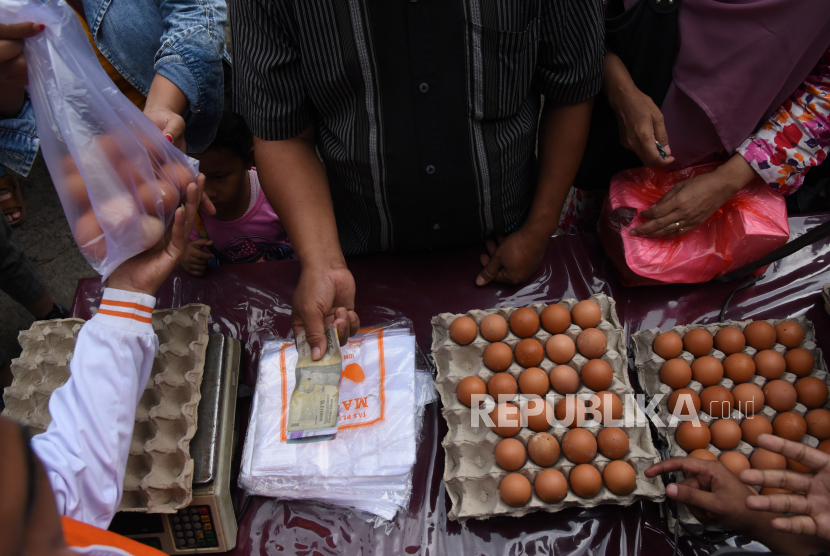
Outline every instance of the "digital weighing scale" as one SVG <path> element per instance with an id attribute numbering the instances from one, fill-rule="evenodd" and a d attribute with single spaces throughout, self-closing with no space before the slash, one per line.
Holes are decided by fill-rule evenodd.
<path id="1" fill-rule="evenodd" d="M 110 526 L 110 530 L 158 549 L 168 554 L 219 553 L 231 550 L 236 544 L 237 526 L 230 490 L 231 465 L 234 445 L 234 425 L 242 346 L 238 340 L 215 334 L 210 336 L 205 359 L 205 369 L 200 389 L 201 395 L 198 411 L 197 430 L 190 444 L 190 452 L 194 462 L 193 499 L 190 505 L 174 514 L 150 514 L 134 512 L 121 512 L 116 514 Z"/>

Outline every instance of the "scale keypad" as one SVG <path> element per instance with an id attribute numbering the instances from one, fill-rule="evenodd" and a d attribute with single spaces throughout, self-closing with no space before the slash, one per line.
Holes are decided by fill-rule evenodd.
<path id="1" fill-rule="evenodd" d="M 202 506 L 191 506 L 182 509 L 169 517 L 172 531 L 178 549 L 212 548 L 219 547 L 215 532 L 214 523 L 210 506 L 204 505 Z"/>

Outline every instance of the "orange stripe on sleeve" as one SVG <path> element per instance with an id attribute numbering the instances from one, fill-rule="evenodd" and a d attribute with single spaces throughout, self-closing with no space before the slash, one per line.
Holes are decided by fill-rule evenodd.
<path id="1" fill-rule="evenodd" d="M 123 318 L 136 320 L 148 324 L 152 322 L 151 318 L 135 314 L 108 310 L 99 308 L 98 313 L 110 316 L 119 317 Z"/>
<path id="2" fill-rule="evenodd" d="M 151 313 L 153 312 L 153 308 L 135 303 L 118 301 L 110 300 L 106 299 L 102 299 L 101 305 L 108 305 L 125 308 L 135 309 L 146 312 Z"/>
<path id="3" fill-rule="evenodd" d="M 166 556 L 156 549 L 109 531 L 63 516 L 61 518 L 65 541 L 70 548 L 82 548 L 90 546 L 105 546 L 117 548 L 135 556 Z"/>

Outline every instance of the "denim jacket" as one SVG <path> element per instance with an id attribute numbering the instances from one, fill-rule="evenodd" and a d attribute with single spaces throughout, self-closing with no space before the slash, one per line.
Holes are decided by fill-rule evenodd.
<path id="1" fill-rule="evenodd" d="M 39 143 L 34 113 L 28 96 L 19 114 L 15 118 L 0 119 L 0 177 L 6 174 L 6 167 L 24 176 L 28 174 L 37 154 Z"/>
<path id="2" fill-rule="evenodd" d="M 212 142 L 223 110 L 223 80 L 222 56 L 227 57 L 224 46 L 227 9 L 225 0 L 83 0 L 85 15 L 97 48 L 124 78 L 146 96 L 156 72 L 174 83 L 185 95 L 190 103 L 184 116 L 187 125 L 185 137 L 189 151 L 201 152 Z"/>

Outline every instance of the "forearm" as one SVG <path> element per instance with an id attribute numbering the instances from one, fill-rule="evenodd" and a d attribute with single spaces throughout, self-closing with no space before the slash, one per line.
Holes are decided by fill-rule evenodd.
<path id="1" fill-rule="evenodd" d="M 539 178 L 530 214 L 524 226 L 524 230 L 540 237 L 549 237 L 557 230 L 562 208 L 582 159 L 588 134 L 593 98 L 574 104 L 546 104 L 542 113 L 539 130 Z"/>
<path id="2" fill-rule="evenodd" d="M 756 512 L 760 515 L 755 519 L 757 526 L 750 531 L 743 534 L 760 542 L 775 553 L 784 554 L 788 556 L 807 556 L 816 555 L 830 551 L 830 543 L 817 537 L 782 532 L 772 528 L 771 521 L 776 517 L 782 517 L 782 515 L 769 512 Z"/>
<path id="3" fill-rule="evenodd" d="M 264 193 L 278 215 L 304 268 L 311 266 L 346 266 L 340 246 L 327 176 L 316 154 L 313 127 L 296 137 L 279 141 L 265 141 L 255 137 L 255 155 L 260 182 Z"/>
<path id="4" fill-rule="evenodd" d="M 189 104 L 187 98 L 181 90 L 171 81 L 160 74 L 156 74 L 150 88 L 145 105 L 145 112 L 149 112 L 157 109 L 168 110 L 180 115 L 184 113 Z"/>
<path id="5" fill-rule="evenodd" d="M 610 106 L 616 111 L 615 107 L 618 99 L 638 89 L 634 83 L 626 66 L 618 56 L 607 49 L 604 61 L 603 74 L 603 82 L 602 89 L 608 98 Z"/>

